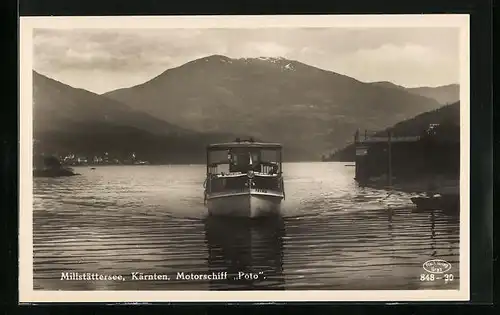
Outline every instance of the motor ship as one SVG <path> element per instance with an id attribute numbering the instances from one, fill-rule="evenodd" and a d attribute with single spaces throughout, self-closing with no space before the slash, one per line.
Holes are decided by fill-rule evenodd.
<path id="1" fill-rule="evenodd" d="M 204 185 L 204 201 L 210 215 L 243 217 L 254 218 L 281 214 L 281 204 L 285 197 L 282 163 L 283 147 L 278 143 L 270 143 L 256 142 L 252 139 L 248 140 L 237 139 L 233 142 L 212 144 L 207 147 L 207 158 L 206 179 Z"/>

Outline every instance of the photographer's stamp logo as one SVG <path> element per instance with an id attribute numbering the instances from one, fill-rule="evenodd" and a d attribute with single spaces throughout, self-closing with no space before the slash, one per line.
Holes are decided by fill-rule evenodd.
<path id="1" fill-rule="evenodd" d="M 441 259 L 435 259 L 424 262 L 422 266 L 425 271 L 426 272 L 420 275 L 420 281 L 432 282 L 436 280 L 442 280 L 446 283 L 452 282 L 454 279 L 453 273 L 449 273 L 452 267 L 451 263 Z"/>
<path id="2" fill-rule="evenodd" d="M 423 269 L 428 272 L 432 274 L 442 274 L 450 270 L 451 268 L 451 264 L 444 260 L 438 259 L 433 259 L 435 260 L 430 260 L 426 261 L 423 265 Z"/>

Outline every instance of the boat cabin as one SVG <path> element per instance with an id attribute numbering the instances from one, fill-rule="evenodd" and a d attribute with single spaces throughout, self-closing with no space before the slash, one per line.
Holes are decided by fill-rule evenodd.
<path id="1" fill-rule="evenodd" d="M 249 141 L 237 141 L 236 142 L 215 144 L 209 145 L 207 149 L 207 178 L 206 189 L 208 194 L 213 193 L 222 192 L 239 191 L 252 188 L 262 190 L 269 190 L 279 192 L 283 191 L 282 182 L 282 145 L 275 143 L 265 143 Z"/>

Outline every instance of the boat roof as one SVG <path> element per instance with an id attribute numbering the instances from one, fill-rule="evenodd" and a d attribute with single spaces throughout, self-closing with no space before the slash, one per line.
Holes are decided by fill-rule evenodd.
<path id="1" fill-rule="evenodd" d="M 269 143 L 259 142 L 245 141 L 241 141 L 239 142 L 231 142 L 223 143 L 211 144 L 207 146 L 208 151 L 209 150 L 218 150 L 216 149 L 222 150 L 234 148 L 250 148 L 273 149 L 281 149 L 282 145 L 278 143 Z"/>

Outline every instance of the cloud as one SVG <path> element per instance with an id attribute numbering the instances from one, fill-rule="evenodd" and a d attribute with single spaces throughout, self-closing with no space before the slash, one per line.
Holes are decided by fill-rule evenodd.
<path id="1" fill-rule="evenodd" d="M 277 57 L 286 57 L 291 50 L 291 49 L 285 46 L 272 42 L 252 42 L 242 45 L 241 55 L 245 57 L 258 57 L 262 56 Z"/>
<path id="2" fill-rule="evenodd" d="M 301 61 L 324 69 L 342 73 L 360 79 L 389 80 L 388 76 L 394 79 L 396 84 L 413 85 L 447 84 L 458 81 L 458 30 L 449 28 L 372 28 L 368 29 L 324 28 L 305 28 L 297 29 L 271 28 L 267 29 L 82 29 L 65 30 L 49 29 L 37 29 L 34 33 L 34 68 L 39 71 L 55 78 L 81 84 L 83 88 L 101 92 L 140 83 L 168 69 L 207 55 L 220 54 L 235 58 L 265 56 L 280 56 Z M 97 85 L 91 74 L 99 73 L 102 82 Z"/>
<path id="3" fill-rule="evenodd" d="M 35 37 L 34 58 L 34 66 L 43 70 L 51 70 L 60 71 L 68 69 L 98 69 L 114 71 L 134 71 L 143 68 L 162 66 L 169 67 L 171 59 L 162 54 L 163 47 L 152 37 L 143 37 L 138 34 L 108 31 L 97 32 L 96 31 L 79 31 L 73 32 L 64 31 L 57 35 L 45 32 Z"/>
<path id="4" fill-rule="evenodd" d="M 419 45 L 411 44 L 406 44 L 401 46 L 397 46 L 393 44 L 385 44 L 375 49 L 365 49 L 359 50 L 352 56 L 356 59 L 361 60 L 370 60 L 384 64 L 389 62 L 392 63 L 399 63 L 416 62 L 420 64 L 426 64 L 438 61 L 439 57 L 439 52 L 434 52 L 431 48 Z"/>
<path id="5" fill-rule="evenodd" d="M 443 85 L 447 82 L 452 83 L 458 82 L 458 73 L 459 69 L 458 56 L 451 56 L 433 48 L 414 44 L 408 44 L 400 46 L 392 44 L 386 44 L 374 49 L 363 49 L 359 50 L 353 54 L 345 54 L 336 59 L 332 64 L 339 72 L 350 75 L 362 81 L 368 82 L 377 81 L 389 81 L 409 87 L 414 86 L 428 86 Z"/>

